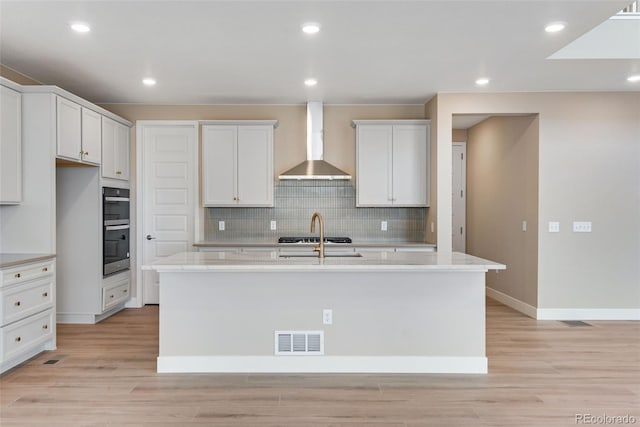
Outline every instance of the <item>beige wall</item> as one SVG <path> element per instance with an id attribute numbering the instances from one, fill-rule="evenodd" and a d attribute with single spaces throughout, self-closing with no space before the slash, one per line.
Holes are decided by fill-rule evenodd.
<path id="1" fill-rule="evenodd" d="M 453 129 L 452 132 L 452 141 L 455 142 L 467 142 L 468 134 L 467 130 L 465 129 Z"/>
<path id="2" fill-rule="evenodd" d="M 427 212 L 425 236 L 425 242 L 433 244 L 437 244 L 438 240 L 438 228 L 437 215 L 438 195 L 437 191 L 438 179 L 437 169 L 438 161 L 437 155 L 438 151 L 437 137 L 438 123 L 437 119 L 438 115 L 437 106 L 438 108 L 438 97 L 435 96 L 425 104 L 425 118 L 431 119 L 430 136 L 430 207 Z"/>
<path id="3" fill-rule="evenodd" d="M 437 121 L 438 171 L 438 231 L 440 236 L 451 236 L 451 114 L 539 114 L 539 165 L 538 308 L 549 309 L 583 308 L 616 309 L 640 309 L 640 190 L 640 92 L 621 93 L 520 93 L 498 94 L 439 94 Z M 593 233 L 571 233 L 571 221 L 593 221 Z M 561 233 L 547 233 L 548 221 L 560 221 Z M 446 248 L 446 240 L 438 239 L 438 249 Z"/>
<path id="4" fill-rule="evenodd" d="M 0 64 L 0 76 L 6 78 L 15 82 L 16 83 L 24 85 L 40 85 L 41 83 L 12 69 Z"/>
<path id="5" fill-rule="evenodd" d="M 306 159 L 306 105 L 151 105 L 129 104 L 101 104 L 102 107 L 135 123 L 136 120 L 159 120 L 252 119 L 258 120 L 267 119 L 278 119 L 278 127 L 275 132 L 274 149 L 274 171 L 276 176 Z M 358 119 L 424 119 L 424 105 L 324 105 L 324 159 L 355 176 L 355 132 L 351 125 L 351 120 Z M 135 146 L 135 131 L 131 136 Z"/>
<path id="6" fill-rule="evenodd" d="M 535 307 L 537 306 L 538 228 L 538 116 L 520 117 L 493 117 L 469 129 L 467 143 L 467 253 L 507 264 L 508 270 L 498 273 L 494 271 L 487 273 L 487 286 Z M 521 230 L 523 220 L 527 223 L 526 231 Z"/>

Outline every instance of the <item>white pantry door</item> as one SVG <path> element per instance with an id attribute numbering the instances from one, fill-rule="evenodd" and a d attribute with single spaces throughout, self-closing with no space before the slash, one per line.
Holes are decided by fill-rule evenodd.
<path id="1" fill-rule="evenodd" d="M 180 252 L 191 251 L 194 237 L 194 227 L 196 204 L 198 168 L 197 153 L 197 123 L 191 122 L 178 123 L 174 122 L 153 122 L 149 123 L 139 122 L 142 148 L 141 170 L 138 174 L 141 192 L 142 222 L 139 227 L 138 237 L 141 243 L 143 265 L 149 265 L 158 259 Z M 152 270 L 142 270 L 143 304 L 159 304 L 158 272 Z"/>
<path id="2" fill-rule="evenodd" d="M 452 242 L 452 247 L 453 251 L 466 253 L 466 143 L 454 143 L 452 147 Z"/>

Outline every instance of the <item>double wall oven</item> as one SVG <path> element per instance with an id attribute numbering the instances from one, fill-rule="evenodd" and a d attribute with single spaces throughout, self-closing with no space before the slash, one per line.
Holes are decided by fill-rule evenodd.
<path id="1" fill-rule="evenodd" d="M 128 189 L 124 189 L 107 187 L 103 187 L 103 275 L 107 276 L 130 268 L 130 194 Z"/>

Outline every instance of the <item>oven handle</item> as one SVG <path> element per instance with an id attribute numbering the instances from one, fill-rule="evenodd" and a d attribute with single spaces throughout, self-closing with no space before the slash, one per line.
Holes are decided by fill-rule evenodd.
<path id="1" fill-rule="evenodd" d="M 129 202 L 130 200 L 130 198 L 124 197 L 114 197 L 108 196 L 104 198 L 105 201 L 114 202 Z"/>
<path id="2" fill-rule="evenodd" d="M 128 229 L 131 227 L 128 225 L 119 225 L 117 226 L 106 226 L 105 229 L 107 231 L 111 231 Z"/>

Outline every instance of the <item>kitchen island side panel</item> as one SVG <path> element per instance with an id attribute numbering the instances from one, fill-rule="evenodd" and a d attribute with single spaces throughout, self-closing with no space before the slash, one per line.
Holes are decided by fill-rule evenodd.
<path id="1" fill-rule="evenodd" d="M 455 272 L 414 272 L 410 271 L 372 272 L 225 272 L 208 271 L 204 272 L 160 272 L 160 358 L 203 356 L 274 356 L 274 330 L 323 330 L 325 335 L 324 356 L 275 356 L 294 358 L 320 358 L 337 356 L 410 357 L 440 357 L 485 358 L 485 303 L 484 272 L 473 271 Z M 322 309 L 333 309 L 333 324 L 325 325 L 322 321 Z"/>

